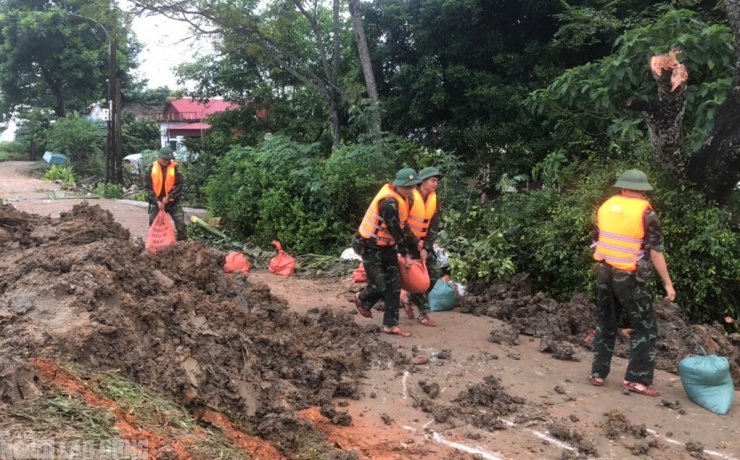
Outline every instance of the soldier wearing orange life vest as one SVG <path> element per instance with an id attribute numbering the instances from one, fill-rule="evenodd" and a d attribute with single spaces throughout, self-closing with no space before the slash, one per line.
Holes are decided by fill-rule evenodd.
<path id="1" fill-rule="evenodd" d="M 363 266 L 367 274 L 368 284 L 362 291 L 355 295 L 354 300 L 358 312 L 365 317 L 372 317 L 371 308 L 382 298 L 385 304 L 383 323 L 385 333 L 409 337 L 411 333 L 400 328 L 399 323 L 399 311 L 401 284 L 398 255 L 402 256 L 407 266 L 411 266 L 408 244 L 419 245 L 420 241 L 411 232 L 407 225 L 414 187 L 420 182 L 414 169 L 406 168 L 397 172 L 395 181 L 383 186 L 369 206 L 360 224 L 358 232 L 353 242 L 354 251 L 362 256 Z"/>
<path id="2" fill-rule="evenodd" d="M 408 225 L 415 236 L 422 240 L 422 249 L 411 248 L 411 254 L 414 259 L 425 258 L 430 279 L 430 286 L 427 292 L 423 294 L 408 294 L 406 298 L 402 298 L 401 302 L 408 317 L 414 319 L 413 305 L 417 305 L 419 310 L 418 320 L 421 324 L 434 327 L 438 324 L 429 316 L 430 310 L 428 295 L 441 275 L 441 269 L 434 248 L 441 218 L 441 209 L 436 192 L 439 182 L 444 176 L 436 167 L 426 167 L 419 172 L 420 185 L 414 191 L 414 198 L 408 221 Z"/>
<path id="3" fill-rule="evenodd" d="M 157 160 L 153 163 L 149 174 L 145 175 L 145 188 L 150 202 L 149 219 L 149 225 L 151 226 L 160 210 L 164 209 L 172 218 L 174 222 L 178 241 L 187 240 L 187 230 L 184 213 L 180 200 L 184 184 L 178 165 L 174 160 L 173 150 L 166 146 L 159 150 Z"/>
<path id="4" fill-rule="evenodd" d="M 621 192 L 607 200 L 599 209 L 597 215 L 598 239 L 593 245 L 597 277 L 597 295 L 596 304 L 599 321 L 594 342 L 594 355 L 589 382 L 595 386 L 602 386 L 609 373 L 620 318 L 623 311 L 628 312 L 632 330 L 630 359 L 622 386 L 630 391 L 649 396 L 659 396 L 660 392 L 652 387 L 655 362 L 655 346 L 657 338 L 657 327 L 652 306 L 652 298 L 646 284 L 654 268 L 662 279 L 667 295 L 665 299 L 672 302 L 676 295 L 665 260 L 661 223 L 643 193 L 652 190 L 645 174 L 638 170 L 628 170 L 623 173 L 615 185 Z"/>

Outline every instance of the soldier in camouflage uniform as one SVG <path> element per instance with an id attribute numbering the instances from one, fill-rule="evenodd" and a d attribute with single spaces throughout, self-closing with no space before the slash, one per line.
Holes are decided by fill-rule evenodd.
<path id="1" fill-rule="evenodd" d="M 385 333 L 409 337 L 411 333 L 400 328 L 399 323 L 399 311 L 401 284 L 398 255 L 403 257 L 407 267 L 413 265 L 409 255 L 408 242 L 419 246 L 421 242 L 413 236 L 406 223 L 411 205 L 414 186 L 420 183 L 415 170 L 406 167 L 398 172 L 392 184 L 386 184 L 376 196 L 369 207 L 353 241 L 353 250 L 362 256 L 363 265 L 368 279 L 368 285 L 354 297 L 354 301 L 358 312 L 365 317 L 372 317 L 371 307 L 382 298 L 385 304 L 383 323 Z"/>
<path id="2" fill-rule="evenodd" d="M 660 392 L 652 387 L 655 362 L 657 327 L 652 306 L 652 297 L 646 285 L 654 269 L 660 275 L 667 293 L 666 300 L 673 301 L 676 295 L 665 260 L 661 223 L 644 196 L 644 192 L 652 190 L 645 174 L 637 169 L 623 172 L 615 186 L 622 191 L 608 200 L 599 208 L 597 220 L 598 240 L 591 246 L 595 248 L 597 297 L 596 303 L 599 322 L 594 343 L 594 357 L 589 382 L 595 386 L 601 386 L 609 373 L 618 327 L 618 321 L 624 309 L 628 313 L 632 329 L 630 358 L 623 385 L 627 390 L 650 396 L 659 396 Z"/>
<path id="3" fill-rule="evenodd" d="M 415 192 L 411 214 L 408 221 L 408 225 L 416 236 L 422 240 L 422 250 L 412 246 L 410 250 L 412 259 L 425 258 L 430 281 L 429 289 L 425 293 L 419 294 L 409 293 L 405 298 L 401 297 L 401 303 L 408 317 L 414 319 L 413 304 L 417 305 L 419 312 L 418 320 L 422 325 L 434 327 L 438 325 L 430 316 L 429 294 L 441 276 L 441 268 L 434 247 L 439 229 L 441 218 L 441 206 L 436 193 L 439 182 L 444 176 L 436 167 L 426 167 L 419 172 L 420 184 Z"/>
<path id="4" fill-rule="evenodd" d="M 149 226 L 153 224 L 160 210 L 165 210 L 172 218 L 175 225 L 177 241 L 187 240 L 187 228 L 184 211 L 181 202 L 182 193 L 184 188 L 184 182 L 178 165 L 174 160 L 173 150 L 168 147 L 163 147 L 158 153 L 157 159 L 152 165 L 151 174 L 144 174 L 145 188 L 149 202 Z"/>

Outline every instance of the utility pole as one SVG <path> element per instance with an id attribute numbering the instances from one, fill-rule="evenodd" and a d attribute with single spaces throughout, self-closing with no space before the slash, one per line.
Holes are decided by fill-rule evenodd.
<path id="1" fill-rule="evenodd" d="M 105 183 L 110 183 L 115 180 L 116 137 L 115 133 L 117 124 L 116 119 L 116 96 L 118 88 L 116 74 L 117 69 L 116 60 L 117 47 L 115 38 L 109 36 L 109 67 L 108 90 L 108 107 L 109 111 L 108 116 L 107 143 L 106 154 Z"/>

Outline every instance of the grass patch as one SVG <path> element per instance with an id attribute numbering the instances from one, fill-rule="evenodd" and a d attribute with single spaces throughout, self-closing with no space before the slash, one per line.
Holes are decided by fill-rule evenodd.
<path id="1" fill-rule="evenodd" d="M 332 453 L 336 453 L 336 449 L 328 445 L 325 438 L 317 432 L 304 438 L 297 454 L 291 458 L 298 460 L 323 460 L 331 457 Z"/>
<path id="2" fill-rule="evenodd" d="M 187 450 L 193 454 L 193 458 L 229 460 L 250 460 L 249 455 L 235 446 L 222 430 L 209 424 L 200 422 L 187 410 L 164 396 L 146 389 L 123 376 L 117 370 L 105 371 L 95 371 L 74 362 L 57 363 L 65 370 L 87 384 L 90 389 L 116 403 L 120 408 L 133 416 L 139 426 L 156 433 L 166 439 L 189 438 Z M 62 412 L 53 426 L 69 426 Z M 90 411 L 102 412 L 108 417 L 113 417 L 107 410 L 86 408 Z M 28 420 L 33 414 L 26 409 L 22 417 Z M 88 422 L 86 432 L 98 424 Z M 111 426 L 115 418 L 107 418 L 106 422 Z M 98 428 L 102 437 L 104 430 Z M 36 414 L 45 419 L 46 415 Z M 76 419 L 86 419 L 80 415 Z M 92 420 L 89 415 L 86 420 Z M 85 402 L 79 401 L 83 406 Z"/>
<path id="3" fill-rule="evenodd" d="M 108 409 L 90 407 L 78 396 L 61 393 L 53 396 L 38 398 L 29 402 L 8 408 L 8 415 L 23 420 L 30 425 L 35 432 L 57 435 L 62 432 L 71 430 L 88 439 L 110 439 L 118 437 L 118 430 L 113 427 L 115 417 Z"/>
<path id="4" fill-rule="evenodd" d="M 114 401 L 124 410 L 136 417 L 141 423 L 150 426 L 156 433 L 164 435 L 169 427 L 189 431 L 195 428 L 198 424 L 194 417 L 179 405 L 163 396 L 148 390 L 123 377 L 116 371 L 107 371 L 95 375 L 91 382 L 91 387 L 96 391 Z"/>

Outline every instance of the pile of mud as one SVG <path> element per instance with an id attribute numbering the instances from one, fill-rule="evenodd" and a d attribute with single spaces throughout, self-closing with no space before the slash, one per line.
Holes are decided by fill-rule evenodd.
<path id="1" fill-rule="evenodd" d="M 568 359 L 573 346 L 591 348 L 589 332 L 598 324 L 594 304 L 583 294 L 579 294 L 569 301 L 560 303 L 546 296 L 541 292 L 533 293 L 528 274 L 518 274 L 510 282 L 496 281 L 490 284 L 480 282 L 469 285 L 467 295 L 458 301 L 460 312 L 496 318 L 510 324 L 511 331 L 494 330 L 490 341 L 507 341 L 512 345 L 518 334 L 543 338 L 540 351 L 553 352 L 559 359 Z M 680 360 L 690 355 L 699 353 L 700 345 L 728 358 L 731 365 L 731 373 L 736 386 L 740 388 L 740 334 L 726 335 L 722 326 L 718 322 L 710 326 L 690 324 L 686 321 L 677 306 L 662 300 L 656 300 L 653 304 L 658 325 L 656 367 L 677 374 Z M 629 338 L 619 333 L 615 351 L 616 355 L 625 358 L 629 357 Z M 625 323 L 621 327 L 630 328 L 629 324 Z"/>
<path id="2" fill-rule="evenodd" d="M 308 427 L 293 414 L 299 409 L 330 404 L 334 397 L 360 398 L 358 380 L 371 364 L 389 363 L 399 359 L 392 347 L 355 323 L 350 315 L 317 310 L 301 316 L 290 312 L 284 302 L 273 297 L 264 285 L 252 284 L 245 277 L 223 274 L 223 254 L 195 242 L 179 242 L 150 255 L 140 242 L 130 241 L 129 232 L 116 223 L 109 212 L 83 202 L 56 220 L 25 214 L 9 206 L 0 207 L 0 402 L 9 405 L 39 393 L 37 375 L 27 359 L 37 356 L 71 360 L 99 369 L 118 369 L 121 374 L 194 409 L 205 406 L 232 414 L 263 438 L 273 441 L 286 452 L 294 450 Z"/>

